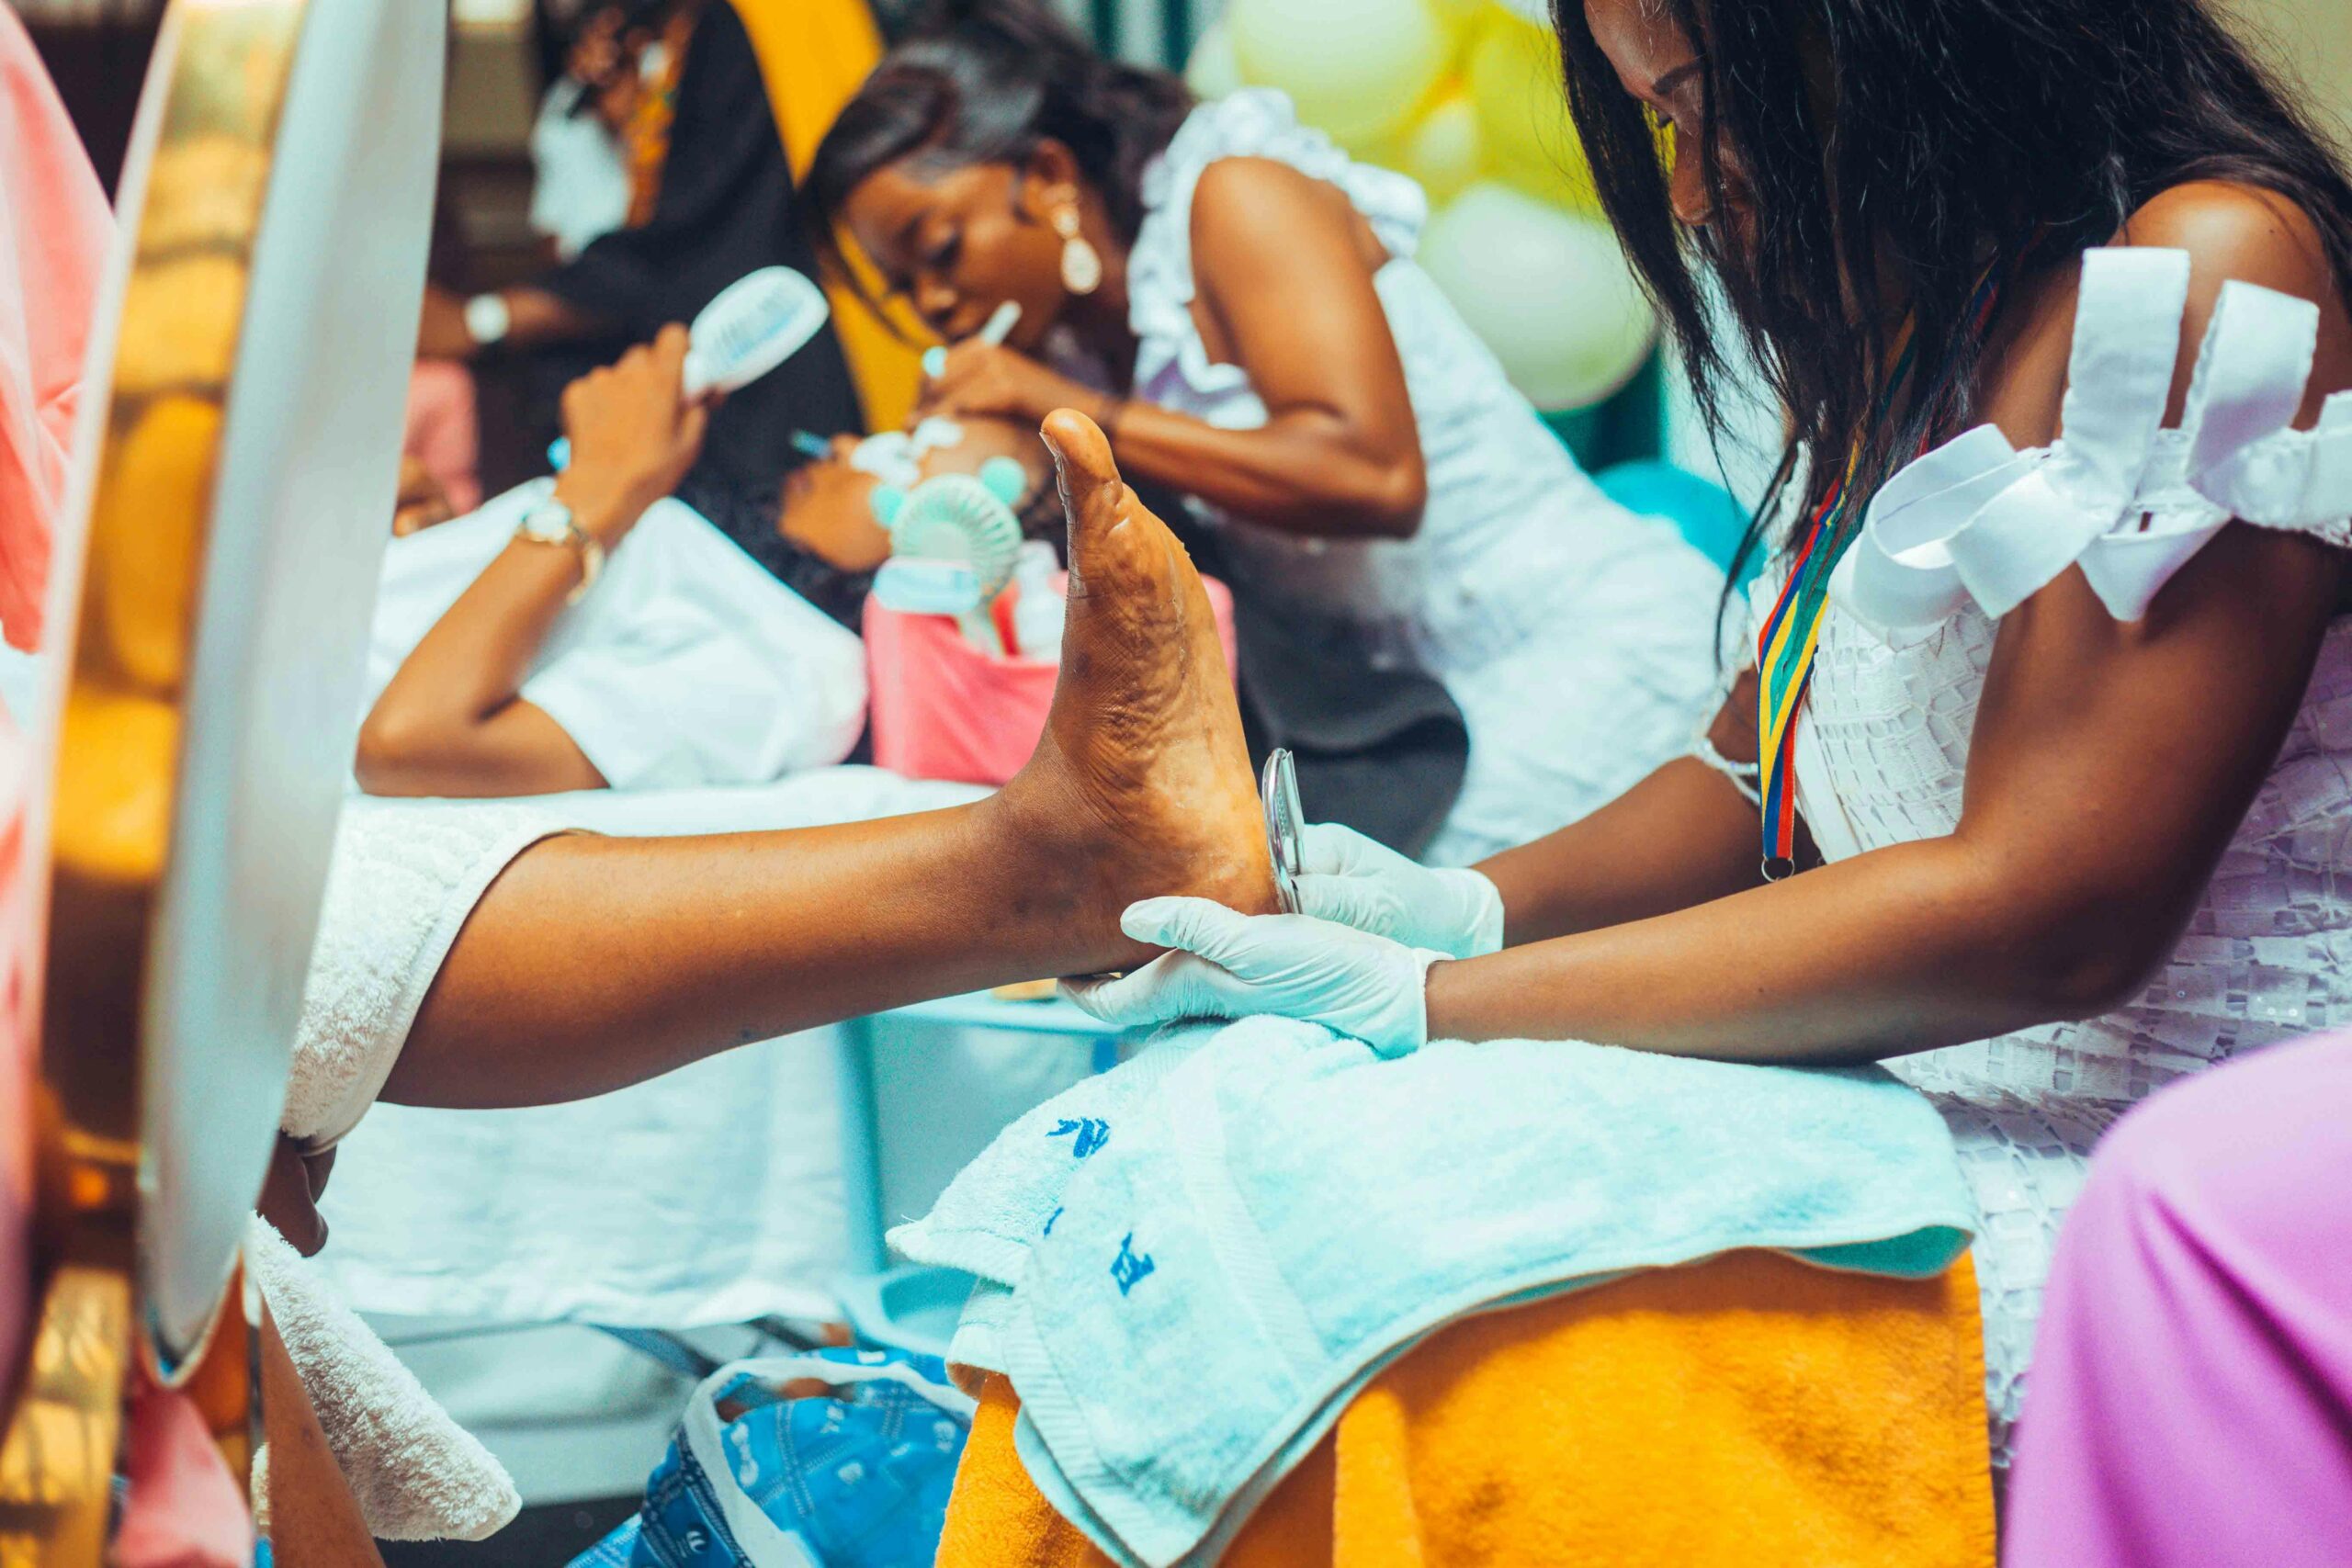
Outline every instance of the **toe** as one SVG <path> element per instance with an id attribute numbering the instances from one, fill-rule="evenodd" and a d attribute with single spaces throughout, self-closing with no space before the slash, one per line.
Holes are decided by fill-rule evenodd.
<path id="1" fill-rule="evenodd" d="M 1105 436 L 1092 421 L 1078 412 L 1063 408 L 1049 415 L 1041 431 L 1056 462 L 1060 491 L 1069 526 L 1069 550 L 1073 592 L 1083 592 L 1087 579 L 1107 571 L 1115 575 L 1130 565 L 1137 541 L 1119 526 L 1139 512 L 1139 504 L 1120 476 Z"/>

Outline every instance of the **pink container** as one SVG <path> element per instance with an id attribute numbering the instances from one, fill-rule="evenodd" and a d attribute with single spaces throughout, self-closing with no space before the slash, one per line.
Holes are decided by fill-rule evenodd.
<path id="1" fill-rule="evenodd" d="M 863 626 L 869 663 L 871 729 L 876 764 L 910 777 L 1001 785 L 1025 763 L 1044 732 L 1059 669 L 1056 662 L 989 655 L 968 645 L 952 617 L 890 611 L 869 594 L 864 608 Z M 1204 578 L 1228 671 L 1235 668 L 1237 656 L 1231 593 L 1220 581 Z M 995 619 L 1007 646 L 1012 647 L 1012 610 L 1019 590 L 1010 587 L 994 604 Z M 1053 581 L 1058 592 L 1067 580 L 1057 573 Z"/>

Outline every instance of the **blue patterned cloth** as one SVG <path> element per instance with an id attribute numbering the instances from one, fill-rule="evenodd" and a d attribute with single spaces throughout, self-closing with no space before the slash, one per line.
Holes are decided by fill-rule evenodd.
<path id="1" fill-rule="evenodd" d="M 826 1350 L 736 1364 L 706 1382 L 694 1396 L 715 1408 L 722 1469 L 714 1474 L 707 1445 L 695 1442 L 694 1409 L 651 1475 L 641 1511 L 571 1564 L 571 1568 L 920 1568 L 933 1562 L 956 1467 L 969 1429 L 970 1403 L 951 1387 L 939 1359 L 878 1350 Z M 832 1397 L 784 1398 L 782 1387 L 803 1379 L 822 1381 L 833 1388 Z M 760 1539 L 745 1549 L 746 1504 Z"/>

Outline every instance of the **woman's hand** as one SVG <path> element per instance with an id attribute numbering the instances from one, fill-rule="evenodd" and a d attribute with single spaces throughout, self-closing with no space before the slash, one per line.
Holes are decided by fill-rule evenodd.
<path id="1" fill-rule="evenodd" d="M 919 396 L 919 414 L 995 416 L 1035 423 L 1061 406 L 1100 411 L 1107 400 L 1101 393 L 1060 375 L 1016 350 L 973 337 L 947 347 L 942 373 L 929 380 Z"/>
<path id="2" fill-rule="evenodd" d="M 699 456 L 708 419 L 706 403 L 686 404 L 682 398 L 683 364 L 690 340 L 686 327 L 673 323 L 650 344 L 632 348 L 615 365 L 593 372 L 570 385 L 562 398 L 563 422 L 571 450 L 571 463 L 559 481 L 558 492 L 572 508 L 579 525 L 608 548 L 618 543 L 646 508 L 671 492 Z"/>
<path id="3" fill-rule="evenodd" d="M 299 1142 L 280 1132 L 255 1209 L 301 1256 L 314 1256 L 325 1244 L 329 1228 L 316 1207 L 336 1158 L 334 1147 L 316 1154 L 306 1153 Z"/>
<path id="4" fill-rule="evenodd" d="M 1082 1011 L 1125 1030 L 1186 1018 L 1238 1018 L 1265 1013 L 1301 1019 L 1364 1042 L 1382 1056 L 1400 1056 L 1419 1049 L 1429 1038 L 1424 978 L 1447 955 L 1305 915 L 1246 916 L 1205 897 L 1163 897 L 1135 902 L 1122 915 L 1122 931 L 1136 941 L 1172 950 L 1116 978 L 1065 980 L 1064 992 Z"/>
<path id="5" fill-rule="evenodd" d="M 1302 913 L 1414 946 L 1436 950 L 1455 960 L 1481 956 L 1503 947 L 1504 905 L 1495 884 L 1476 869 L 1426 867 L 1340 823 L 1307 825 L 1303 833 L 1304 870 L 1297 882 Z"/>

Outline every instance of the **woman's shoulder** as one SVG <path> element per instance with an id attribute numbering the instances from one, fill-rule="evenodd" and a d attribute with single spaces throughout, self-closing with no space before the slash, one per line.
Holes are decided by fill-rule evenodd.
<path id="1" fill-rule="evenodd" d="M 1930 622 L 1968 595 L 1997 617 L 2075 562 L 2119 619 L 2137 620 L 2164 582 L 2233 519 L 2352 546 L 2352 323 L 2318 220 L 2273 193 L 2220 181 L 2174 186 L 2143 205 L 2105 244 L 2044 274 L 2018 302 L 2018 329 L 1996 349 L 1981 407 L 1987 420 L 1894 475 L 1874 499 L 1860 545 L 1840 566 L 1848 604 L 1884 626 Z M 1924 566 L 1914 547 L 1932 541 L 1948 565 Z"/>
<path id="2" fill-rule="evenodd" d="M 1182 228 L 1195 244 L 1209 232 L 1278 235 L 1284 226 L 1324 210 L 1353 209 L 1372 224 L 1389 251 L 1408 254 L 1428 209 L 1419 187 L 1403 175 L 1357 163 L 1319 130 L 1301 124 L 1288 97 L 1273 88 L 1246 88 L 1197 107 L 1171 141 L 1146 185 L 1146 207 L 1182 214 Z"/>
<path id="3" fill-rule="evenodd" d="M 2318 315 L 2311 346 L 2309 392 L 2294 423 L 2310 424 L 2329 393 L 2352 384 L 2352 321 L 2320 224 L 2311 213 L 2278 192 L 2239 182 L 2203 179 L 2167 187 L 2141 205 L 2099 247 L 2050 266 L 2020 294 L 2014 327 L 2000 345 L 1981 404 L 1984 416 L 2021 446 L 2044 445 L 2058 434 L 2063 401 L 2079 368 L 2086 336 L 2120 348 L 2126 334 L 2140 355 L 2165 355 L 2171 373 L 2165 423 L 2177 424 L 2184 415 L 2201 350 L 2214 332 L 2225 291 L 2252 288 L 2302 302 L 2295 313 Z"/>
<path id="4" fill-rule="evenodd" d="M 2308 298 L 2343 312 L 2322 228 L 2312 213 L 2282 193 L 2243 182 L 2210 179 L 2187 182 L 2161 190 L 2133 211 L 2109 242 L 2113 245 L 2177 249 L 2190 256 L 2193 300 L 2200 276 L 2208 291 L 2218 291 L 2221 282 L 2233 278 Z"/>

